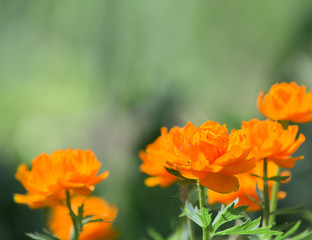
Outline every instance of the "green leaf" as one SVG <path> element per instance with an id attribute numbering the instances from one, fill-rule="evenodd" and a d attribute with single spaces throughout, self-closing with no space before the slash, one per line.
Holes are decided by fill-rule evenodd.
<path id="1" fill-rule="evenodd" d="M 172 175 L 180 178 L 184 178 L 180 173 L 179 171 L 175 170 L 170 168 L 164 167 L 167 171 L 168 172 Z"/>
<path id="2" fill-rule="evenodd" d="M 282 235 L 281 235 L 275 238 L 277 239 L 274 240 L 282 240 L 286 238 L 295 233 L 295 232 L 299 227 L 301 223 L 301 221 L 298 221 L 293 227 Z"/>
<path id="3" fill-rule="evenodd" d="M 259 187 L 258 186 L 256 182 L 255 187 L 256 193 L 259 198 L 262 205 L 263 205 L 264 199 L 263 193 Z"/>
<path id="4" fill-rule="evenodd" d="M 185 206 L 183 210 L 183 212 L 186 216 L 197 224 L 201 227 L 203 227 L 203 223 L 201 217 L 200 217 L 201 215 L 200 210 L 195 205 L 195 209 L 190 202 L 186 200 Z"/>
<path id="5" fill-rule="evenodd" d="M 78 220 L 79 221 L 81 221 L 83 218 L 84 207 L 84 203 L 82 203 L 80 207 L 79 205 L 78 212 L 78 216 L 77 214 Z"/>
<path id="6" fill-rule="evenodd" d="M 193 179 L 188 179 L 184 178 L 182 179 L 177 183 L 180 185 L 187 185 L 197 183 L 197 181 Z"/>
<path id="7" fill-rule="evenodd" d="M 210 227 L 211 219 L 212 219 L 211 216 L 213 214 L 209 214 L 209 212 L 207 208 L 202 208 L 202 213 L 200 214 L 197 213 L 197 214 L 200 218 L 204 227 L 207 228 L 209 225 Z"/>
<path id="8" fill-rule="evenodd" d="M 242 206 L 235 208 L 234 209 L 235 206 L 238 202 L 238 198 L 225 207 L 224 205 L 221 206 L 221 210 L 219 211 L 212 224 L 213 228 L 213 232 L 215 232 L 219 227 L 225 223 L 229 222 L 236 219 L 243 217 L 240 213 L 244 211 L 249 207 L 247 206 Z"/>
<path id="9" fill-rule="evenodd" d="M 260 239 L 259 235 L 249 235 L 248 238 L 248 240 L 260 240 L 261 238 Z"/>
<path id="10" fill-rule="evenodd" d="M 153 240 L 165 240 L 156 230 L 152 229 L 148 229 L 148 233 Z"/>
<path id="11" fill-rule="evenodd" d="M 246 196 L 256 204 L 262 208 L 263 208 L 262 204 L 255 199 L 249 195 L 245 193 Z"/>
<path id="12" fill-rule="evenodd" d="M 276 176 L 272 177 L 266 179 L 269 181 L 272 180 L 270 181 L 275 181 L 279 182 L 287 180 L 287 179 L 291 177 L 289 176 Z"/>
<path id="13" fill-rule="evenodd" d="M 250 174 L 250 175 L 258 178 L 263 179 L 261 176 L 254 174 Z"/>
<path id="14" fill-rule="evenodd" d="M 308 229 L 303 232 L 291 238 L 291 240 L 307 240 L 311 239 L 312 233 L 312 231 Z"/>
<path id="15" fill-rule="evenodd" d="M 296 224 L 298 222 L 294 222 L 288 223 L 287 222 L 282 224 L 281 224 L 277 226 L 274 226 L 270 229 L 275 230 L 280 232 L 284 232 L 287 228 L 288 229 L 292 226 Z"/>
<path id="16" fill-rule="evenodd" d="M 294 214 L 298 214 L 296 213 L 302 212 L 302 211 L 304 207 L 305 206 L 300 206 L 296 207 L 290 208 L 279 209 L 276 211 L 270 213 L 270 214 L 279 215 Z"/>
<path id="17" fill-rule="evenodd" d="M 169 237 L 165 239 L 168 240 L 189 240 L 189 233 L 188 228 L 186 223 L 184 222 L 183 224 L 179 224 L 181 225 L 177 228 L 176 229 L 174 233 L 169 236 Z"/>
<path id="18" fill-rule="evenodd" d="M 36 232 L 34 233 L 26 233 L 27 236 L 35 240 L 62 240 L 56 236 L 52 233 L 45 229 L 43 229 L 44 233 L 40 233 Z"/>
<path id="19" fill-rule="evenodd" d="M 104 222 L 104 219 L 101 218 L 97 219 L 92 219 L 93 216 L 87 218 L 85 218 L 81 221 L 82 227 L 89 223 L 98 222 Z"/>
<path id="20" fill-rule="evenodd" d="M 238 234 L 242 235 L 257 234 L 265 234 L 266 236 L 271 235 L 278 235 L 281 233 L 277 231 L 270 230 L 271 226 L 262 228 L 258 228 L 260 224 L 261 218 L 260 216 L 259 218 L 253 221 L 252 221 L 249 219 L 248 219 L 244 222 L 243 223 L 219 232 L 217 232 L 213 235 L 225 235 Z"/>

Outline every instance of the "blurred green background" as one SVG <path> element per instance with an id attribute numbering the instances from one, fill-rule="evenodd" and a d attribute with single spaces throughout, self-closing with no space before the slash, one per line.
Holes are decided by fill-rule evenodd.
<path id="1" fill-rule="evenodd" d="M 169 235 L 179 223 L 176 217 L 180 211 L 179 193 L 176 185 L 166 189 L 145 187 L 143 183 L 145 175 L 139 171 L 140 160 L 137 153 L 158 136 L 161 126 L 185 125 L 189 121 L 196 123 L 212 120 L 227 124 L 228 128 L 239 128 L 241 121 L 256 118 L 264 119 L 257 110 L 256 99 L 261 89 L 267 91 L 274 82 L 295 81 L 300 85 L 306 85 L 309 90 L 312 86 L 312 2 L 308 0 L 296 1 L 275 0 L 255 1 L 143 0 L 121 1 L 115 0 L 69 1 L 0 0 L 0 188 L 0 240 L 27 239 L 23 233 L 37 231 L 45 226 L 45 210 L 32 210 L 12 202 L 12 193 L 24 193 L 24 188 L 13 178 L 17 167 L 22 162 L 28 163 L 40 153 L 66 148 L 92 149 L 102 163 L 104 170 L 110 170 L 110 177 L 98 185 L 95 193 L 118 205 L 119 214 L 115 224 L 121 231 L 120 239 L 129 240 L 148 239 L 147 228 L 152 227 L 165 236 Z M 311 172 L 312 168 L 312 123 L 299 126 L 307 139 L 296 155 L 305 154 L 305 159 L 295 165 L 292 182 L 282 188 L 288 192 L 288 197 L 280 202 L 280 206 L 296 206 L 302 204 L 312 210 Z M 299 215 L 279 217 L 279 221 L 303 218 Z"/>

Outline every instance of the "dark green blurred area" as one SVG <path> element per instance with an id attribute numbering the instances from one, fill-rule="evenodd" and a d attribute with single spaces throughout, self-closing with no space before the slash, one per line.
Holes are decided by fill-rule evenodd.
<path id="1" fill-rule="evenodd" d="M 12 202 L 12 193 L 24 193 L 24 188 L 13 178 L 17 167 L 22 162 L 30 163 L 38 154 L 69 147 L 93 150 L 103 165 L 103 170 L 110 170 L 110 177 L 98 185 L 95 193 L 118 205 L 119 213 L 115 224 L 121 231 L 120 239 L 130 240 L 148 239 L 147 228 L 152 227 L 165 236 L 169 235 L 179 224 L 177 217 L 180 212 L 179 194 L 176 185 L 166 189 L 145 187 L 143 182 L 146 176 L 139 171 L 140 160 L 137 153 L 158 136 L 161 126 L 185 125 L 189 121 L 200 123 L 210 120 L 226 123 L 229 129 L 240 127 L 241 121 L 256 118 L 264 119 L 257 110 L 256 101 L 260 90 L 268 91 L 273 82 L 295 81 L 300 85 L 306 85 L 309 90 L 312 86 L 312 1 L 302 1 L 200 1 L 172 0 L 148 1 L 144 0 L 122 1 L 115 0 L 73 1 L 0 0 L 0 162 L 0 240 L 27 239 L 23 233 L 37 231 L 45 226 L 45 210 L 32 210 Z M 280 202 L 280 206 L 295 206 L 304 204 L 307 209 L 312 209 L 311 173 L 312 167 L 312 123 L 299 126 L 306 137 L 306 141 L 295 155 L 305 154 L 305 159 L 295 165 L 292 181 L 282 188 L 288 192 L 288 197 Z M 303 217 L 299 216 L 278 218 L 280 222 Z"/>

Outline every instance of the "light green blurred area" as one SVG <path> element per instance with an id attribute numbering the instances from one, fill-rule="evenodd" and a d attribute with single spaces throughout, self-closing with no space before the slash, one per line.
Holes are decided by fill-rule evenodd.
<path id="1" fill-rule="evenodd" d="M 23 239 L 23 232 L 39 228 L 36 224 L 23 226 L 24 218 L 34 213 L 25 207 L 11 203 L 11 193 L 24 191 L 13 178 L 16 167 L 22 162 L 30 163 L 40 153 L 66 148 L 92 149 L 101 161 L 104 169 L 110 170 L 110 177 L 98 186 L 96 193 L 119 205 L 119 216 L 116 224 L 122 232 L 120 239 L 140 239 L 147 238 L 146 228 L 152 226 L 167 236 L 178 223 L 174 220 L 179 211 L 179 201 L 175 187 L 168 189 L 149 189 L 143 185 L 145 175 L 139 171 L 140 162 L 137 152 L 157 137 L 161 126 L 185 125 L 189 121 L 196 123 L 212 120 L 227 124 L 229 129 L 240 127 L 241 121 L 256 118 L 264 119 L 257 110 L 256 103 L 260 90 L 268 91 L 273 82 L 295 81 L 300 85 L 306 85 L 309 90 L 312 86 L 312 14 L 312 1 L 304 1 L 193 1 L 163 0 L 159 1 L 143 0 L 124 1 L 112 0 L 76 1 L 0 0 L 0 7 L 0 161 L 0 168 L 10 174 L 10 181 L 2 177 L 1 186 L 10 188 L 7 195 L 0 199 L 5 210 L 7 203 L 15 211 L 0 215 L 0 233 L 4 240 Z M 288 200 L 283 200 L 285 205 L 305 204 L 312 208 L 308 174 L 311 170 L 311 123 L 300 127 L 306 133 L 307 139 L 300 152 L 306 156 L 305 163 L 298 163 L 294 170 L 293 180 L 288 186 Z M 13 231 L 18 221 L 22 229 L 19 233 Z M 302 197 L 298 199 L 298 185 Z"/>

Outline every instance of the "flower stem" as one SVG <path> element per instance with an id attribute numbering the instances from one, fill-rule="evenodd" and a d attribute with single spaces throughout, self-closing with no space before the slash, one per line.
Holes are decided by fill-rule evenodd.
<path id="1" fill-rule="evenodd" d="M 71 205 L 71 199 L 70 195 L 69 190 L 66 190 L 66 204 L 69 210 L 69 214 L 72 220 L 73 225 L 74 229 L 74 231 L 75 232 L 71 233 L 71 237 L 70 240 L 79 240 L 79 231 L 80 233 L 79 223 L 77 221 L 77 217 L 73 211 Z"/>
<path id="2" fill-rule="evenodd" d="M 270 209 L 271 213 L 274 213 L 272 212 L 276 211 L 277 206 L 277 202 L 278 198 L 277 197 L 279 189 L 280 182 L 276 181 L 275 181 L 273 185 L 272 192 L 272 196 L 270 202 Z M 273 214 L 270 214 L 268 224 L 271 225 L 275 222 L 275 215 Z M 283 127 L 283 129 L 287 129 L 288 125 L 288 121 L 286 120 L 281 120 L 280 123 Z M 276 176 L 280 176 L 281 172 L 281 168 L 279 167 L 278 166 Z"/>
<path id="3" fill-rule="evenodd" d="M 262 226 L 265 227 L 269 225 L 270 208 L 269 201 L 268 181 L 267 172 L 267 161 L 265 157 L 263 160 L 263 190 L 264 200 L 263 217 L 263 221 Z"/>
<path id="4" fill-rule="evenodd" d="M 203 214 L 203 209 L 205 206 L 206 200 L 206 196 L 205 187 L 201 185 L 198 182 L 198 191 L 199 199 L 199 203 L 201 214 Z M 202 240 L 210 240 L 211 238 L 209 234 L 209 232 L 207 228 L 203 227 L 202 226 L 202 231 L 203 237 L 202 235 Z"/>
<path id="5" fill-rule="evenodd" d="M 275 181 L 272 190 L 272 196 L 270 202 L 270 209 L 271 213 L 274 213 L 272 212 L 276 211 L 277 205 L 277 197 L 279 189 L 279 187 L 280 183 L 277 181 Z M 271 225 L 275 222 L 275 215 L 273 214 L 270 214 L 269 220 L 268 224 Z M 280 166 L 279 168 L 278 166 L 276 176 L 280 176 L 281 170 Z"/>
<path id="6" fill-rule="evenodd" d="M 186 220 L 187 218 L 187 225 L 189 233 L 190 239 L 190 240 L 194 240 L 196 239 L 194 229 L 193 223 L 187 216 Z M 186 185 L 181 185 L 181 199 L 183 204 L 185 204 L 186 200 L 188 200 L 188 189 Z"/>

